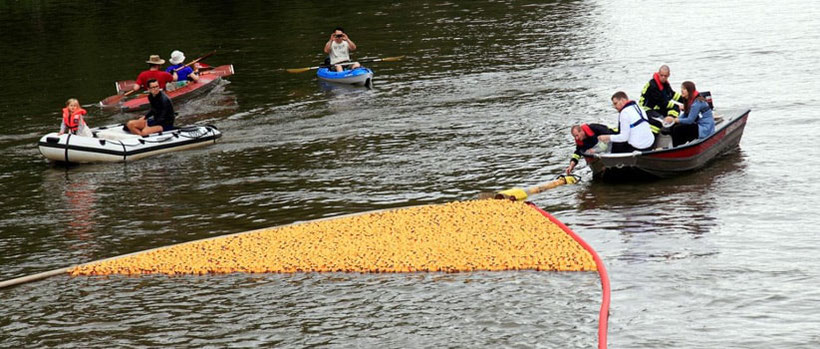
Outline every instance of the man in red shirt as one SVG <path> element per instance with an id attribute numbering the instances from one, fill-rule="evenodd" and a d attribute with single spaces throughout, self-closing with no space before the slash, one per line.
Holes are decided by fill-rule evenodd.
<path id="1" fill-rule="evenodd" d="M 161 65 L 165 63 L 165 60 L 161 59 L 158 55 L 151 55 L 146 63 L 149 65 L 149 69 L 140 73 L 137 78 L 136 83 L 133 88 L 134 92 L 141 88 L 148 89 L 147 82 L 152 79 L 154 79 L 159 83 L 160 89 L 164 90 L 167 83 L 169 82 L 176 81 L 176 74 L 173 75 L 164 71 L 160 70 Z"/>

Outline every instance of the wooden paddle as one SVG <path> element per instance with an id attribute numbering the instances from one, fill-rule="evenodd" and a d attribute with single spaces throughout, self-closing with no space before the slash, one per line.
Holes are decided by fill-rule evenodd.
<path id="1" fill-rule="evenodd" d="M 234 74 L 233 65 L 226 65 L 222 66 L 215 67 L 211 66 L 207 67 L 203 70 L 201 67 L 200 71 L 200 75 L 208 75 L 213 74 L 225 76 Z"/>
<path id="2" fill-rule="evenodd" d="M 518 188 L 514 188 L 494 193 L 483 193 L 479 194 L 478 199 L 485 199 L 492 198 L 497 199 L 508 199 L 514 201 L 524 201 L 529 195 L 533 195 L 565 184 L 572 184 L 577 183 L 580 179 L 580 177 L 573 175 L 560 175 L 555 180 L 535 186 L 526 189 Z"/>
<path id="3" fill-rule="evenodd" d="M 116 89 L 116 90 L 118 94 L 126 92 L 132 89 L 136 82 L 135 80 L 126 80 L 122 81 L 118 81 L 115 83 Z"/>
<path id="4" fill-rule="evenodd" d="M 217 52 L 215 50 L 194 60 L 180 67 L 173 70 L 173 72 L 176 72 L 184 68 L 194 64 L 202 60 L 211 56 Z"/>
<path id="5" fill-rule="evenodd" d="M 132 90 L 128 91 L 123 94 L 119 94 L 108 97 L 98 103 L 102 107 L 106 107 L 117 104 L 125 97 L 137 91 L 132 89 Z"/>
<path id="6" fill-rule="evenodd" d="M 356 62 L 349 62 L 339 63 L 336 65 L 351 65 L 357 63 L 383 62 L 389 62 L 396 61 L 400 60 L 406 56 L 394 56 L 396 57 L 377 58 L 360 60 Z M 301 68 L 297 68 L 285 69 L 290 73 L 300 73 L 321 68 L 326 67 L 330 67 L 330 65 L 320 65 L 318 66 L 309 67 Z"/>

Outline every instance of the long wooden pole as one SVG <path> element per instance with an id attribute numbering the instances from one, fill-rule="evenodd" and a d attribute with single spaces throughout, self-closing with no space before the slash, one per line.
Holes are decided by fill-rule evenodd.
<path id="1" fill-rule="evenodd" d="M 61 274 L 66 274 L 71 267 L 66 268 L 62 268 L 30 275 L 7 280 L 0 282 L 0 289 L 7 287 L 15 286 L 21 284 L 39 280 L 47 278 L 53 276 Z"/>

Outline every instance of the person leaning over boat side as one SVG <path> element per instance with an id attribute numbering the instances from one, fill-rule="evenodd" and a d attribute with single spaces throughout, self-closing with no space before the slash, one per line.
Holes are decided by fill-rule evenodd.
<path id="1" fill-rule="evenodd" d="M 666 65 L 662 65 L 649 81 L 644 85 L 639 102 L 640 106 L 645 112 L 648 118 L 652 132 L 657 134 L 663 127 L 660 120 L 667 116 L 678 117 L 679 113 L 678 105 L 674 102 L 684 103 L 681 95 L 673 90 L 668 80 L 670 76 L 670 68 Z"/>
<path id="2" fill-rule="evenodd" d="M 690 81 L 684 81 L 681 86 L 681 94 L 685 101 L 683 110 L 679 118 L 667 117 L 665 123 L 676 123 L 672 128 L 672 134 L 673 146 L 677 146 L 696 139 L 705 139 L 715 132 L 715 122 L 713 116 L 712 110 L 705 99 L 699 94 L 694 83 Z"/>
<path id="3" fill-rule="evenodd" d="M 185 59 L 184 53 L 178 50 L 174 50 L 171 54 L 169 61 L 172 65 L 165 69 L 166 72 L 173 75 L 176 74 L 177 87 L 183 86 L 190 81 L 195 82 L 199 81 L 198 71 L 191 67 L 192 66 L 184 67 L 183 63 Z M 179 70 L 175 72 L 176 69 L 180 69 Z"/>
<path id="4" fill-rule="evenodd" d="M 569 166 L 565 170 L 565 174 L 571 174 L 581 158 L 583 158 L 585 152 L 588 153 L 592 153 L 596 152 L 596 146 L 606 144 L 603 142 L 599 142 L 598 137 L 600 135 L 611 134 L 615 133 L 615 131 L 602 124 L 591 123 L 589 124 L 585 124 L 575 125 L 571 127 L 571 134 L 572 134 L 576 144 L 576 149 L 571 157 Z"/>
<path id="5" fill-rule="evenodd" d="M 613 107 L 619 112 L 618 118 L 619 122 L 618 133 L 610 135 L 598 135 L 599 141 L 612 143 L 612 153 L 622 153 L 631 152 L 635 150 L 644 151 L 650 150 L 654 143 L 655 139 L 645 115 L 642 109 L 638 106 L 636 102 L 629 99 L 626 93 L 622 91 L 617 91 L 611 98 Z"/>
<path id="6" fill-rule="evenodd" d="M 329 55 L 329 60 L 325 62 L 331 66 L 330 69 L 341 73 L 344 69 L 343 65 L 337 64 L 351 61 L 349 53 L 356 50 L 357 46 L 352 42 L 344 31 L 342 27 L 336 27 L 332 33 L 329 40 L 324 47 L 324 52 Z M 355 69 L 361 66 L 358 62 L 355 62 L 351 65 L 351 69 Z"/>
<path id="7" fill-rule="evenodd" d="M 67 132 L 76 135 L 91 137 L 92 134 L 85 121 L 82 115 L 87 115 L 87 111 L 80 107 L 78 100 L 74 98 L 69 98 L 66 103 L 66 107 L 62 109 L 62 120 L 60 130 L 58 135 L 61 135 Z"/>
<path id="8" fill-rule="evenodd" d="M 146 63 L 149 65 L 149 69 L 142 72 L 137 76 L 136 83 L 133 87 L 133 90 L 136 91 L 142 88 L 148 89 L 148 81 L 153 79 L 157 81 L 161 89 L 164 89 L 167 83 L 177 80 L 172 74 L 160 70 L 160 66 L 165 63 L 165 60 L 161 59 L 159 55 L 151 55 Z"/>
<path id="9" fill-rule="evenodd" d="M 150 105 L 150 111 L 144 116 L 138 119 L 129 121 L 126 126 L 131 133 L 145 136 L 150 134 L 173 129 L 174 125 L 175 113 L 172 102 L 168 97 L 161 89 L 158 81 L 154 79 L 148 80 L 149 93 L 148 98 Z"/>

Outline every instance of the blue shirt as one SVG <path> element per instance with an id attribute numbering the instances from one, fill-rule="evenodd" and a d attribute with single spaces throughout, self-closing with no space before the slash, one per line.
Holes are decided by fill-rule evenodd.
<path id="1" fill-rule="evenodd" d="M 690 124 L 697 123 L 699 134 L 698 138 L 703 139 L 708 137 L 715 132 L 715 124 L 712 111 L 707 102 L 703 101 L 695 100 L 689 109 L 681 114 L 678 121 L 682 124 Z"/>
<path id="2" fill-rule="evenodd" d="M 193 69 L 189 66 L 188 66 L 176 72 L 178 76 L 178 80 L 176 81 L 183 81 L 187 80 L 188 76 L 193 73 Z M 167 68 L 166 72 L 173 74 L 173 71 L 178 68 L 184 65 L 182 64 L 176 64 L 178 65 L 173 65 Z"/>

